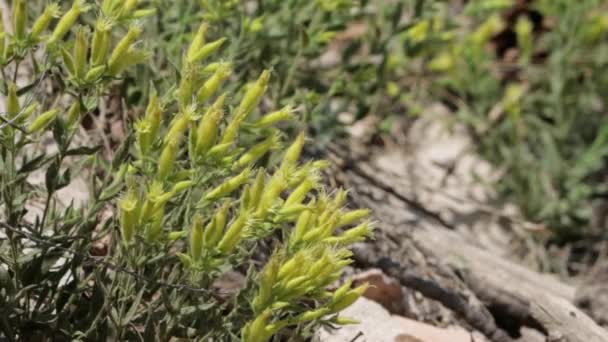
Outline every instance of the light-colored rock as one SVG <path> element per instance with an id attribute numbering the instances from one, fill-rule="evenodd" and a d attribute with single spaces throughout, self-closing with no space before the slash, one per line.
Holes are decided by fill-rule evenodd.
<path id="1" fill-rule="evenodd" d="M 358 320 L 361 324 L 345 326 L 334 331 L 321 330 L 317 336 L 317 341 L 328 342 L 348 342 L 352 341 L 363 342 L 468 342 L 475 341 L 470 333 L 461 328 L 439 328 L 402 317 L 392 315 L 379 304 L 368 299 L 362 298 L 343 311 L 340 315 L 353 319 Z"/>

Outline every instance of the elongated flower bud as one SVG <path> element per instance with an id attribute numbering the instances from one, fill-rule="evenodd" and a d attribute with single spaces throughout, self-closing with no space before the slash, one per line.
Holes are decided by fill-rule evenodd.
<path id="1" fill-rule="evenodd" d="M 283 173 L 279 171 L 277 171 L 270 180 L 266 190 L 261 197 L 256 213 L 256 217 L 260 219 L 264 218 L 267 213 L 267 210 L 274 204 L 275 200 L 279 197 L 281 193 L 287 186 L 287 182 Z"/>
<path id="2" fill-rule="evenodd" d="M 9 119 L 11 119 L 15 117 L 20 111 L 20 106 L 17 93 L 17 88 L 15 84 L 11 82 L 8 85 L 7 111 L 7 115 Z"/>
<path id="3" fill-rule="evenodd" d="M 146 233 L 146 241 L 149 243 L 156 242 L 162 230 L 162 220 L 164 216 L 164 207 L 161 207 L 158 211 L 153 214 Z"/>
<path id="4" fill-rule="evenodd" d="M 156 137 L 158 135 L 162 118 L 162 109 L 159 103 L 158 99 L 158 95 L 156 89 L 152 87 L 150 98 L 145 114 L 145 119 L 150 125 L 150 133 L 152 137 Z"/>
<path id="5" fill-rule="evenodd" d="M 21 114 L 14 122 L 20 124 L 24 122 L 30 117 L 31 117 L 38 108 L 40 106 L 38 102 L 34 102 L 22 111 Z"/>
<path id="6" fill-rule="evenodd" d="M 220 121 L 223 115 L 222 108 L 226 97 L 223 93 L 207 111 L 202 118 L 199 124 L 197 131 L 196 153 L 200 156 L 204 155 L 214 144 L 217 136 Z"/>
<path id="7" fill-rule="evenodd" d="M 128 194 L 123 198 L 119 201 L 118 206 L 120 211 L 120 215 L 121 231 L 124 245 L 128 245 L 132 240 L 136 230 L 137 218 L 137 212 L 138 200 L 136 195 L 133 190 L 129 190 Z"/>
<path id="8" fill-rule="evenodd" d="M 272 333 L 268 332 L 266 329 L 269 319 L 271 315 L 271 310 L 269 309 L 256 317 L 253 321 L 245 325 L 244 329 L 243 327 L 242 338 L 243 342 L 265 342 L 271 337 Z"/>
<path id="9" fill-rule="evenodd" d="M 42 114 L 38 117 L 28 126 L 27 131 L 29 133 L 33 133 L 38 132 L 42 130 L 52 122 L 56 117 L 60 110 L 54 109 L 46 112 Z"/>
<path id="10" fill-rule="evenodd" d="M 300 157 L 303 148 L 305 136 L 303 131 L 298 136 L 294 142 L 287 150 L 285 154 L 281 163 L 280 169 L 286 172 L 292 169 L 296 165 L 298 160 Z"/>
<path id="11" fill-rule="evenodd" d="M 126 0 L 123 5 L 122 12 L 123 15 L 127 15 L 131 13 L 137 5 L 139 1 L 140 0 Z"/>
<path id="12" fill-rule="evenodd" d="M 372 237 L 373 228 L 369 222 L 365 222 L 353 228 L 346 231 L 342 235 L 335 237 L 329 237 L 323 240 L 331 244 L 341 244 L 346 245 L 365 240 L 368 237 Z"/>
<path id="13" fill-rule="evenodd" d="M 231 72 L 230 65 L 227 63 L 221 63 L 212 76 L 202 85 L 197 94 L 197 101 L 199 104 L 204 102 L 211 97 L 225 79 L 229 76 Z"/>
<path id="14" fill-rule="evenodd" d="M 183 68 L 182 72 L 182 76 L 177 93 L 178 95 L 178 103 L 181 109 L 191 104 L 194 90 L 194 80 L 196 76 L 195 71 L 193 67 L 188 65 Z"/>
<path id="15" fill-rule="evenodd" d="M 202 201 L 208 201 L 219 198 L 225 196 L 229 194 L 238 188 L 246 182 L 249 178 L 251 171 L 249 168 L 247 168 L 237 175 L 227 180 L 223 183 L 209 192 L 203 197 Z"/>
<path id="16" fill-rule="evenodd" d="M 170 175 L 173 170 L 173 168 L 178 150 L 179 141 L 170 141 L 165 144 L 160 156 L 159 160 L 158 169 L 158 175 L 160 179 L 166 179 Z"/>
<path id="17" fill-rule="evenodd" d="M 87 61 L 88 44 L 88 40 L 87 33 L 84 28 L 80 27 L 77 31 L 74 46 L 73 59 L 74 57 L 74 74 L 76 78 L 82 78 L 85 72 Z"/>
<path id="18" fill-rule="evenodd" d="M 95 29 L 92 40 L 91 53 L 91 65 L 96 66 L 104 64 L 110 48 L 111 32 L 112 22 L 107 19 L 99 18 L 95 25 Z"/>
<path id="19" fill-rule="evenodd" d="M 274 125 L 276 123 L 283 121 L 290 121 L 294 119 L 293 110 L 289 105 L 279 110 L 268 114 L 267 114 L 254 123 L 254 126 L 259 127 L 266 127 Z"/>
<path id="20" fill-rule="evenodd" d="M 132 17 L 136 19 L 147 17 L 156 14 L 156 8 L 149 8 L 145 9 L 142 9 L 134 11 Z"/>
<path id="21" fill-rule="evenodd" d="M 290 238 L 290 244 L 294 244 L 302 240 L 307 231 L 312 214 L 309 210 L 306 210 L 301 213 L 298 218 L 296 225 L 292 234 Z"/>
<path id="22" fill-rule="evenodd" d="M 27 6 L 25 0 L 14 0 L 12 7 L 12 17 L 14 29 L 14 34 L 17 39 L 24 39 L 25 35 L 27 20 Z"/>
<path id="23" fill-rule="evenodd" d="M 184 133 L 191 121 L 194 115 L 194 107 L 187 107 L 179 114 L 175 118 L 171 123 L 168 131 L 166 134 L 164 141 L 166 143 L 169 141 L 175 140 L 177 141 L 181 139 Z"/>
<path id="24" fill-rule="evenodd" d="M 321 308 L 319 309 L 305 312 L 297 318 L 297 321 L 301 323 L 316 320 L 321 318 L 329 313 L 329 308 Z"/>
<path id="25" fill-rule="evenodd" d="M 369 216 L 370 212 L 369 210 L 365 209 L 357 209 L 359 210 L 354 210 L 341 215 L 340 218 L 338 225 L 339 227 L 349 225 L 353 223 Z"/>
<path id="26" fill-rule="evenodd" d="M 219 208 L 217 212 L 214 216 L 212 221 L 208 225 L 204 232 L 204 245 L 208 248 L 215 248 L 220 240 L 226 226 L 227 217 L 230 206 L 230 201 L 225 201 L 223 205 Z"/>
<path id="27" fill-rule="evenodd" d="M 70 107 L 68 111 L 67 116 L 66 122 L 68 126 L 71 126 L 76 123 L 80 119 L 81 111 L 81 107 L 79 101 L 74 101 L 74 102 Z"/>
<path id="28" fill-rule="evenodd" d="M 370 284 L 365 284 L 360 286 L 348 292 L 342 296 L 338 298 L 334 297 L 334 301 L 330 305 L 330 309 L 333 314 L 339 312 L 353 304 L 367 289 Z"/>
<path id="29" fill-rule="evenodd" d="M 104 65 L 99 65 L 97 66 L 92 68 L 86 73 L 85 78 L 85 82 L 89 83 L 93 82 L 97 80 L 107 71 L 107 67 Z"/>
<path id="30" fill-rule="evenodd" d="M 200 259 L 202 253 L 203 243 L 203 221 L 201 215 L 196 215 L 193 222 L 190 239 L 190 253 L 192 260 L 196 262 Z"/>
<path id="31" fill-rule="evenodd" d="M 238 244 L 242 240 L 246 226 L 247 221 L 247 217 L 245 213 L 241 213 L 237 218 L 228 228 L 225 234 L 219 243 L 218 249 L 225 255 L 229 254 Z"/>
<path id="32" fill-rule="evenodd" d="M 124 56 L 120 58 L 113 64 L 109 65 L 109 71 L 110 75 L 116 76 L 129 67 L 138 64 L 145 62 L 149 57 L 149 53 L 141 50 L 130 47 L 127 51 Z"/>
<path id="33" fill-rule="evenodd" d="M 240 168 L 248 166 L 252 164 L 272 149 L 277 147 L 279 140 L 277 133 L 272 135 L 260 143 L 255 145 L 248 151 L 241 156 L 238 160 L 235 165 L 236 168 Z"/>
<path id="34" fill-rule="evenodd" d="M 245 94 L 238 108 L 237 113 L 246 116 L 257 106 L 266 90 L 267 86 L 270 77 L 270 73 L 268 70 L 264 70 L 256 82 Z"/>
<path id="35" fill-rule="evenodd" d="M 126 34 L 119 42 L 113 51 L 108 62 L 108 65 L 111 70 L 115 70 L 119 69 L 118 65 L 121 64 L 121 59 L 123 60 L 128 57 L 129 48 L 136 40 L 140 36 L 142 32 L 142 28 L 135 26 L 131 26 Z"/>
<path id="36" fill-rule="evenodd" d="M 172 193 L 177 194 L 181 192 L 186 190 L 191 187 L 194 183 L 193 181 L 182 181 L 177 183 L 173 186 L 173 187 L 171 191 Z"/>
<path id="37" fill-rule="evenodd" d="M 205 23 L 201 23 L 197 32 L 193 38 L 187 53 L 187 61 L 193 61 L 201 47 L 205 44 L 205 34 L 208 29 L 208 25 Z"/>
<path id="38" fill-rule="evenodd" d="M 68 31 L 73 27 L 81 13 L 85 12 L 87 9 L 83 0 L 74 0 L 71 8 L 61 18 L 54 30 L 48 42 L 49 45 L 53 45 L 63 38 Z"/>
<path id="39" fill-rule="evenodd" d="M 258 292 L 252 303 L 254 313 L 259 313 L 266 309 L 272 301 L 273 293 L 273 288 L 276 283 L 280 265 L 281 258 L 279 252 L 274 252 L 271 257 L 262 270 L 259 275 L 258 284 Z"/>
<path id="40" fill-rule="evenodd" d="M 152 145 L 152 136 L 150 133 L 150 123 L 145 120 L 140 120 L 134 124 L 135 131 L 137 134 L 137 146 L 139 149 L 139 157 L 142 159 L 147 155 L 151 145 Z"/>
<path id="41" fill-rule="evenodd" d="M 73 57 L 71 53 L 64 48 L 62 46 L 61 50 L 62 58 L 65 66 L 69 74 L 69 75 L 74 76 L 75 74 L 75 66 Z"/>
<path id="42" fill-rule="evenodd" d="M 263 168 L 260 168 L 257 173 L 256 177 L 251 187 L 250 195 L 251 197 L 251 208 L 256 209 L 261 199 L 265 184 L 265 172 Z"/>
<path id="43" fill-rule="evenodd" d="M 292 192 L 285 202 L 284 206 L 288 206 L 301 203 L 309 192 L 314 188 L 316 184 L 311 178 L 307 178 Z"/>
<path id="44" fill-rule="evenodd" d="M 194 56 L 188 58 L 188 62 L 193 64 L 207 57 L 218 50 L 226 40 L 226 38 L 221 38 L 213 42 L 208 43 L 202 46 L 197 52 L 192 55 Z"/>
<path id="45" fill-rule="evenodd" d="M 56 2 L 51 4 L 47 5 L 44 11 L 38 19 L 34 23 L 31 30 L 30 34 L 32 38 L 36 40 L 39 39 L 43 31 L 47 29 L 52 19 L 59 16 L 60 12 L 59 6 Z"/>

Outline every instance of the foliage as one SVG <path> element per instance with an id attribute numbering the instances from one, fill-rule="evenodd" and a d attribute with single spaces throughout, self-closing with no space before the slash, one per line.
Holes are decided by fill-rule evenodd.
<path id="1" fill-rule="evenodd" d="M 351 262 L 347 246 L 372 234 L 366 210 L 344 211 L 346 192 L 340 190 L 331 195 L 321 186 L 318 173 L 327 163 L 320 161 L 298 162 L 306 139 L 302 132 L 289 146 L 283 147 L 283 135 L 276 124 L 295 120 L 290 106 L 260 115 L 258 108 L 270 83 L 271 71 L 261 71 L 253 83 L 241 90 L 243 74 L 236 81 L 228 75 L 250 64 L 228 60 L 210 63 L 208 57 L 233 43 L 223 38 L 209 39 L 206 31 L 216 23 L 204 23 L 196 28 L 186 50 L 179 53 L 179 81 L 163 90 L 136 88 L 148 106 L 129 127 L 129 134 L 108 163 L 98 153 L 99 148 L 78 145 L 74 138 L 81 118 L 95 113 L 111 86 L 125 83 L 124 72 L 154 57 L 139 40 L 145 35 L 141 21 L 155 13 L 154 8 L 135 1 L 104 0 L 99 6 L 76 0 L 67 9 L 50 3 L 32 23 L 29 13 L 33 12 L 25 0 L 13 1 L 11 30 L 0 30 L 0 59 L 7 109 L 2 117 L 0 155 L 1 230 L 0 249 L 0 337 L 10 340 L 169 340 L 173 339 L 265 341 L 282 334 L 304 337 L 321 324 L 334 325 L 353 323 L 337 313 L 355 301 L 365 289 L 365 285 L 352 289 L 349 281 L 332 293 L 325 288 L 340 278 L 343 268 Z M 58 192 L 70 185 L 73 175 L 89 172 L 91 198 L 82 209 L 71 203 L 64 207 Z M 236 293 L 222 293 L 215 284 L 234 271 L 247 275 Z M 32 82 L 24 85 L 15 84 L 27 64 L 33 68 Z M 31 184 L 31 176 L 40 171 L 44 172 L 44 185 Z M 43 142 L 52 136 L 57 151 L 44 151 Z M 41 214 L 33 213 L 34 204 L 43 201 Z M 104 253 L 92 255 L 94 245 L 101 244 Z M 120 94 L 124 103 L 129 94 Z M 238 88 L 238 96 L 228 96 Z M 53 89 L 46 93 L 43 84 Z"/>
<path id="2" fill-rule="evenodd" d="M 602 71 L 606 66 L 608 43 L 606 17 L 601 10 L 605 3 L 597 0 L 561 1 L 529 1 L 517 7 L 513 1 L 471 1 L 458 13 L 446 5 L 436 5 L 425 20 L 421 20 L 403 36 L 403 49 L 395 49 L 392 54 L 408 56 L 408 61 L 400 65 L 401 71 L 427 81 L 417 92 L 416 85 L 404 84 L 399 85 L 422 96 L 416 99 L 424 102 L 431 98 L 443 98 L 457 108 L 458 120 L 466 124 L 477 139 L 481 154 L 505 172 L 497 185 L 505 196 L 519 205 L 529 219 L 547 224 L 558 240 L 581 239 L 592 233 L 589 226 L 593 198 L 605 194 L 604 180 L 600 176 L 608 150 L 608 121 L 605 113 L 606 83 L 608 79 Z M 412 65 L 424 67 L 413 70 Z"/>

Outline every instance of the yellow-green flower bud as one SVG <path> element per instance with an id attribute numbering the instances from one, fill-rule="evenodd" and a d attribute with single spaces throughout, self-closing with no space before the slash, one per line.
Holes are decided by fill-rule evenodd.
<path id="1" fill-rule="evenodd" d="M 339 298 L 334 297 L 334 301 L 330 305 L 330 309 L 333 314 L 339 312 L 353 304 L 367 289 L 370 284 L 365 284 L 360 286 L 348 292 Z"/>
<path id="2" fill-rule="evenodd" d="M 224 80 L 230 75 L 231 71 L 230 64 L 228 63 L 220 63 L 218 67 L 210 78 L 206 80 L 199 90 L 197 94 L 197 101 L 199 104 L 204 102 L 211 97 L 211 96 L 219 87 Z"/>
<path id="3" fill-rule="evenodd" d="M 305 136 L 303 131 L 298 136 L 294 142 L 287 150 L 285 154 L 281 163 L 280 169 L 285 172 L 289 172 L 292 168 L 296 166 L 297 162 L 300 157 L 303 148 Z"/>
<path id="4" fill-rule="evenodd" d="M 190 123 L 194 116 L 194 107 L 186 107 L 182 112 L 178 114 L 170 124 L 168 132 L 166 134 L 164 141 L 166 143 L 174 140 L 179 141 Z"/>
<path id="5" fill-rule="evenodd" d="M 17 39 L 23 39 L 25 36 L 27 17 L 27 6 L 25 0 L 14 0 L 12 7 L 12 17 L 14 28 L 14 34 Z"/>
<path id="6" fill-rule="evenodd" d="M 263 168 L 260 168 L 257 173 L 256 177 L 253 183 L 252 182 L 250 197 L 251 195 L 251 207 L 256 209 L 259 204 L 262 195 L 264 191 L 265 181 L 265 172 Z"/>
<path id="7" fill-rule="evenodd" d="M 203 116 L 199 124 L 197 131 L 196 153 L 200 156 L 204 155 L 213 145 L 217 137 L 218 130 L 220 121 L 223 115 L 222 107 L 223 107 L 226 95 L 223 93 L 207 111 Z"/>
<path id="8" fill-rule="evenodd" d="M 60 111 L 56 109 L 52 109 L 42 114 L 38 117 L 28 126 L 27 131 L 29 133 L 33 133 L 38 132 L 42 130 L 48 126 L 56 117 L 59 112 Z"/>
<path id="9" fill-rule="evenodd" d="M 64 48 L 62 46 L 61 50 L 62 58 L 65 66 L 70 76 L 74 76 L 75 74 L 75 68 L 73 56 Z"/>
<path id="10" fill-rule="evenodd" d="M 135 26 L 131 26 L 126 34 L 119 42 L 113 51 L 108 62 L 109 69 L 114 71 L 122 69 L 118 66 L 123 64 L 124 59 L 128 58 L 128 51 L 131 46 L 142 33 L 142 28 Z"/>
<path id="11" fill-rule="evenodd" d="M 289 206 L 301 203 L 309 192 L 316 186 L 316 182 L 310 178 L 306 178 L 290 195 L 285 202 L 284 206 Z"/>
<path id="12" fill-rule="evenodd" d="M 81 113 L 81 108 L 80 104 L 78 100 L 76 100 L 70 107 L 67 114 L 67 119 L 66 121 L 68 126 L 72 126 L 74 124 L 79 121 Z"/>
<path id="13" fill-rule="evenodd" d="M 182 75 L 177 93 L 178 95 L 178 102 L 181 109 L 191 104 L 194 90 L 194 81 L 196 76 L 194 68 L 190 65 L 186 65 L 182 71 Z"/>
<path id="14" fill-rule="evenodd" d="M 75 39 L 73 55 L 74 63 L 74 74 L 76 78 L 82 78 L 84 75 L 86 67 L 88 47 L 88 40 L 87 33 L 83 27 L 81 27 L 77 30 Z"/>
<path id="15" fill-rule="evenodd" d="M 201 215 L 196 215 L 194 218 L 192 227 L 191 231 L 190 242 L 190 253 L 192 260 L 196 262 L 200 259 L 202 253 L 203 245 L 203 221 Z"/>
<path id="16" fill-rule="evenodd" d="M 4 32 L 0 32 L 0 63 L 4 63 L 4 60 L 5 62 L 7 55 L 6 57 L 7 52 L 6 45 L 6 33 Z M 0 11 L 0 15 L 2 15 L 1 13 Z"/>
<path id="17" fill-rule="evenodd" d="M 218 247 L 222 254 L 226 255 L 233 251 L 240 241 L 242 240 L 246 226 L 247 220 L 247 214 L 242 212 L 228 228 L 225 234 L 220 241 Z"/>
<path id="18" fill-rule="evenodd" d="M 341 235 L 336 237 L 329 237 L 323 240 L 331 244 L 341 244 L 346 245 L 365 240 L 368 237 L 372 237 L 373 228 L 369 222 L 365 222 L 353 228 L 346 231 Z"/>
<path id="19" fill-rule="evenodd" d="M 132 17 L 136 19 L 147 17 L 156 14 L 156 8 L 150 8 L 146 9 L 142 9 L 134 11 Z"/>
<path id="20" fill-rule="evenodd" d="M 278 275 L 278 280 L 282 280 L 293 275 L 299 268 L 303 267 L 306 263 L 303 253 L 297 253 L 296 255 L 286 262 L 279 268 Z"/>
<path id="21" fill-rule="evenodd" d="M 308 210 L 301 212 L 296 223 L 294 230 L 290 239 L 290 245 L 301 241 L 307 230 L 309 226 L 310 220 L 312 217 L 312 213 Z"/>
<path id="22" fill-rule="evenodd" d="M 159 103 L 158 98 L 157 92 L 155 88 L 152 88 L 150 97 L 148 105 L 146 109 L 145 115 L 145 119 L 150 125 L 150 134 L 153 138 L 157 136 L 159 132 L 160 126 L 162 119 L 162 109 Z"/>
<path id="23" fill-rule="evenodd" d="M 100 65 L 90 69 L 86 74 L 85 77 L 85 82 L 90 83 L 91 83 L 97 80 L 106 72 L 107 68 L 105 65 Z"/>
<path id="24" fill-rule="evenodd" d="M 287 182 L 283 173 L 279 171 L 277 171 L 270 180 L 267 188 L 262 195 L 258 205 L 256 213 L 256 217 L 260 219 L 264 218 L 266 214 L 268 209 L 271 208 L 275 201 L 279 197 L 281 193 L 287 186 Z"/>
<path id="25" fill-rule="evenodd" d="M 336 317 L 333 322 L 334 323 L 338 325 L 351 325 L 360 324 L 360 321 L 355 320 L 348 318 L 340 316 Z"/>
<path id="26" fill-rule="evenodd" d="M 129 190 L 128 194 L 120 200 L 118 204 L 120 212 L 121 231 L 124 245 L 128 245 L 132 240 L 136 230 L 137 216 L 138 198 L 133 190 Z"/>
<path id="27" fill-rule="evenodd" d="M 297 322 L 302 323 L 320 319 L 321 318 L 329 313 L 329 308 L 321 308 L 319 309 L 305 312 L 297 318 Z"/>
<path id="28" fill-rule="evenodd" d="M 341 215 L 339 221 L 338 225 L 339 227 L 349 225 L 353 223 L 369 216 L 370 212 L 369 210 L 365 209 L 360 209 L 356 210 L 350 211 Z"/>
<path id="29" fill-rule="evenodd" d="M 269 319 L 271 315 L 271 310 L 269 309 L 263 312 L 255 318 L 253 322 L 247 323 L 243 329 L 242 336 L 243 342 L 267 342 L 273 333 L 267 331 L 266 328 Z"/>
<path id="30" fill-rule="evenodd" d="M 279 253 L 275 251 L 260 273 L 258 283 L 259 287 L 258 292 L 252 303 L 254 313 L 258 313 L 266 309 L 271 302 L 273 302 L 272 298 L 273 296 L 273 288 L 276 283 L 280 265 L 280 260 L 281 258 Z"/>
<path id="31" fill-rule="evenodd" d="M 51 36 L 48 41 L 48 45 L 53 45 L 63 38 L 68 31 L 73 27 L 81 13 L 85 12 L 88 9 L 85 5 L 84 0 L 74 0 L 74 1 L 70 9 L 62 16 L 60 20 L 57 24 Z"/>
<path id="32" fill-rule="evenodd" d="M 352 280 L 353 279 L 349 278 L 339 288 L 335 290 L 333 296 L 332 296 L 334 300 L 338 300 L 342 298 L 351 288 L 352 284 Z"/>
<path id="33" fill-rule="evenodd" d="M 22 111 L 21 115 L 13 122 L 20 124 L 24 122 L 37 110 L 39 106 L 39 102 L 34 102 Z"/>
<path id="34" fill-rule="evenodd" d="M 131 13 L 137 5 L 139 0 L 126 0 L 123 5 L 122 11 L 121 15 L 127 15 Z"/>
<path id="35" fill-rule="evenodd" d="M 176 183 L 173 187 L 171 191 L 174 194 L 176 194 L 185 190 L 191 187 L 194 183 L 193 181 L 183 181 Z"/>
<path id="36" fill-rule="evenodd" d="M 245 169 L 239 174 L 227 180 L 223 183 L 209 192 L 202 198 L 201 202 L 208 201 L 222 197 L 227 195 L 234 191 L 242 185 L 246 183 L 250 177 L 251 169 Z"/>
<path id="37" fill-rule="evenodd" d="M 276 123 L 283 121 L 289 121 L 294 120 L 295 116 L 292 114 L 293 110 L 289 105 L 279 110 L 268 114 L 267 114 L 254 123 L 255 126 L 260 127 L 266 127 L 274 125 Z"/>
<path id="38" fill-rule="evenodd" d="M 270 77 L 270 73 L 268 70 L 264 70 L 256 82 L 245 94 L 241 102 L 237 111 L 237 115 L 246 117 L 258 104 L 266 90 L 267 86 Z"/>
<path id="39" fill-rule="evenodd" d="M 146 241 L 149 243 L 156 242 L 162 230 L 162 220 L 164 216 L 164 206 L 152 215 L 151 221 L 146 232 Z"/>
<path id="40" fill-rule="evenodd" d="M 235 165 L 236 168 L 240 168 L 248 166 L 252 164 L 272 149 L 277 147 L 279 142 L 279 138 L 277 134 L 273 134 L 260 143 L 255 145 L 248 151 L 241 156 L 238 160 Z"/>
<path id="41" fill-rule="evenodd" d="M 212 221 L 208 225 L 204 233 L 204 245 L 209 248 L 216 247 L 221 238 L 223 233 L 226 226 L 228 212 L 230 207 L 230 201 L 225 201 L 215 214 Z"/>
<path id="42" fill-rule="evenodd" d="M 170 175 L 173 170 L 173 168 L 178 150 L 178 145 L 179 145 L 178 141 L 170 141 L 165 144 L 160 156 L 159 160 L 158 169 L 158 174 L 159 178 L 164 180 Z"/>
<path id="43" fill-rule="evenodd" d="M 51 4 L 47 5 L 44 11 L 38 19 L 34 23 L 31 30 L 30 34 L 32 38 L 37 40 L 40 36 L 43 31 L 47 29 L 52 19 L 59 16 L 60 12 L 59 6 L 56 2 Z"/>
<path id="44" fill-rule="evenodd" d="M 205 34 L 208 29 L 208 25 L 205 23 L 201 23 L 197 32 L 193 38 L 187 53 L 187 61 L 193 61 L 196 55 L 200 49 L 205 43 Z"/>
<path id="45" fill-rule="evenodd" d="M 110 48 L 111 32 L 112 22 L 107 19 L 99 18 L 96 23 L 95 30 L 93 36 L 91 50 L 91 65 L 96 66 L 104 64 Z"/>
<path id="46" fill-rule="evenodd" d="M 17 93 L 17 88 L 15 84 L 11 82 L 8 85 L 7 111 L 7 115 L 10 120 L 20 113 L 20 106 Z"/>
<path id="47" fill-rule="evenodd" d="M 203 45 L 197 52 L 193 54 L 192 58 L 188 58 L 188 62 L 192 64 L 202 60 L 218 50 L 226 40 L 226 38 L 221 38 L 217 40 Z"/>
<path id="48" fill-rule="evenodd" d="M 144 51 L 140 50 L 130 47 L 125 54 L 124 58 L 120 58 L 117 62 L 109 66 L 109 73 L 114 76 L 116 76 L 129 67 L 138 64 L 143 63 L 149 58 L 150 54 Z"/>

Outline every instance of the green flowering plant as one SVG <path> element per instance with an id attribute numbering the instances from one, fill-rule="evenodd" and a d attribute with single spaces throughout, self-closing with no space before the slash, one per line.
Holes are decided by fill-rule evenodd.
<path id="1" fill-rule="evenodd" d="M 153 86 L 140 92 L 149 94 L 145 109 L 134 110 L 135 118 L 127 121 L 128 135 L 109 160 L 102 157 L 97 146 L 84 146 L 77 141 L 80 119 L 95 114 L 111 86 L 124 82 L 125 71 L 153 57 L 139 40 L 143 35 L 143 21 L 156 10 L 135 0 L 105 0 L 98 5 L 76 0 L 67 8 L 50 3 L 29 26 L 31 9 L 24 0 L 13 2 L 11 34 L 0 29 L 1 66 L 7 110 L 1 116 L 0 173 L 0 272 L 0 337 L 9 340 L 167 340 L 176 339 L 261 342 L 277 337 L 311 335 L 318 326 L 354 323 L 338 314 L 365 292 L 365 285 L 353 289 L 348 281 L 332 293 L 327 289 L 341 278 L 344 267 L 351 263 L 349 245 L 372 236 L 368 210 L 345 210 L 347 193 L 341 190 L 331 193 L 321 185 L 320 171 L 328 165 L 323 161 L 300 161 L 306 137 L 303 132 L 288 145 L 280 126 L 297 119 L 292 105 L 268 112 L 259 110 L 273 73 L 267 69 L 233 97 L 228 90 L 234 65 L 231 61 L 210 62 L 210 57 L 229 45 L 228 39 L 207 39 L 208 24 L 203 23 L 195 32 L 180 62 L 180 79 L 169 91 L 157 92 Z M 91 173 L 90 200 L 82 207 L 62 204 L 60 192 L 72 183 L 73 174 Z M 219 283 L 234 273 L 244 275 L 235 292 L 224 292 Z M 27 83 L 19 78 L 25 65 L 32 66 L 34 82 Z M 37 170 L 44 170 L 44 185 L 35 185 L 30 179 Z M 51 137 L 56 150 L 41 150 L 42 142 Z M 41 214 L 32 209 L 36 202 L 43 202 Z M 42 84 L 51 84 L 52 92 L 42 91 Z"/>

